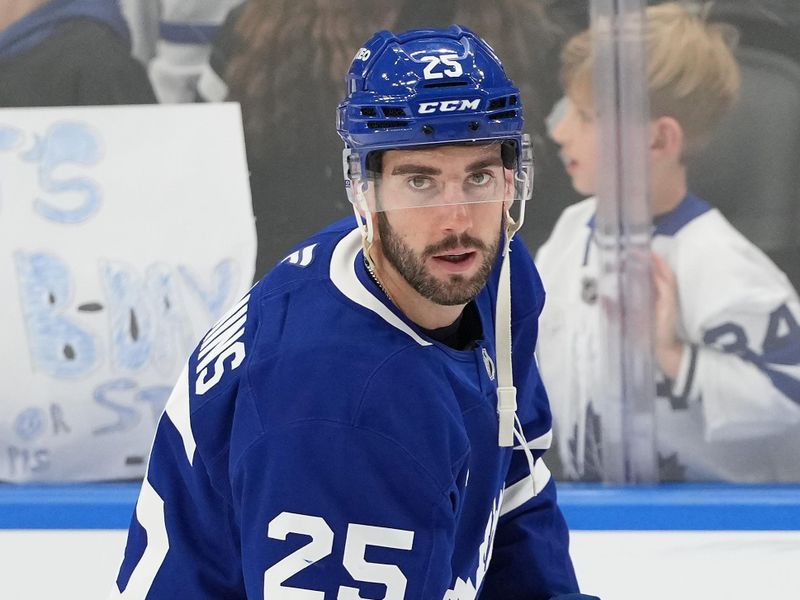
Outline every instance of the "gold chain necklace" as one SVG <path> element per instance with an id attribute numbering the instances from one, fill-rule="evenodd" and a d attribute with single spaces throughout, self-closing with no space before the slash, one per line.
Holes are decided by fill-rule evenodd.
<path id="1" fill-rule="evenodd" d="M 392 300 L 390 295 L 375 273 L 373 266 L 369 260 L 365 259 L 364 262 L 367 271 L 371 278 L 379 288 L 386 296 L 391 302 Z"/>

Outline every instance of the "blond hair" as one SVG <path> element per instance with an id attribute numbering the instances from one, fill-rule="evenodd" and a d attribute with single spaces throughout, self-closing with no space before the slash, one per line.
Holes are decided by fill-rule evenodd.
<path id="1" fill-rule="evenodd" d="M 679 4 L 672 2 L 646 8 L 647 85 L 651 118 L 669 116 L 677 120 L 684 131 L 685 153 L 703 145 L 721 118 L 736 100 L 740 85 L 740 74 L 733 52 L 737 37 L 736 31 L 728 25 L 708 23 Z M 560 76 L 564 89 L 579 102 L 591 101 L 592 79 L 592 51 L 591 32 L 587 30 L 570 39 L 562 51 Z"/>

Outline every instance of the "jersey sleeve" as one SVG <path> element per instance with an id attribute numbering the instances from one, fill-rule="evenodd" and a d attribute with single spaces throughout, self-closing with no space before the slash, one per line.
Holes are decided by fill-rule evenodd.
<path id="1" fill-rule="evenodd" d="M 219 331 L 212 330 L 194 353 L 159 424 L 147 474 L 130 528 L 124 560 L 112 598 L 128 599 L 310 597 L 441 598 L 450 582 L 456 523 L 454 499 L 458 492 L 447 444 L 452 437 L 427 429 L 414 449 L 400 439 L 404 430 L 428 428 L 407 412 L 408 404 L 420 410 L 430 404 L 431 384 L 423 377 L 399 390 L 394 378 L 368 388 L 364 395 L 378 398 L 367 417 L 347 419 L 335 404 L 357 402 L 364 383 L 345 378 L 339 388 L 326 376 L 306 372 L 305 380 L 292 373 L 273 381 L 257 364 L 249 355 L 251 334 L 236 335 L 241 308 L 229 316 Z M 244 357 L 220 351 L 222 375 L 217 376 L 216 361 L 202 362 L 210 339 L 219 339 L 221 348 L 242 342 Z M 399 415 L 380 408 L 388 394 L 401 395 L 404 402 L 392 403 Z M 465 439 L 451 439 L 456 463 L 465 453 Z M 293 355 L 283 355 L 278 370 L 285 373 Z M 403 423 L 403 431 L 377 424 Z M 259 342 L 270 324 L 260 323 Z M 280 399 L 269 403 L 255 402 L 256 397 Z M 204 389 L 202 401 L 195 391 L 198 384 Z M 355 393 L 339 394 L 345 388 Z"/>
<path id="2" fill-rule="evenodd" d="M 703 249 L 704 263 L 689 268 L 680 261 L 690 260 L 689 252 L 678 256 L 673 266 L 677 274 L 682 323 L 686 342 L 682 363 L 676 380 L 669 383 L 668 393 L 673 409 L 679 410 L 697 402 L 701 403 L 705 420 L 705 434 L 708 441 L 734 440 L 776 434 L 800 422 L 800 302 L 786 277 L 746 240 L 734 238 L 733 242 Z"/>
<path id="3" fill-rule="evenodd" d="M 233 406 L 258 324 L 250 293 L 229 311 L 207 334 L 191 355 L 173 390 L 158 424 L 145 477 L 130 526 L 123 560 L 111 598 L 140 599 L 181 598 L 244 598 L 244 587 L 240 564 L 236 518 L 225 481 L 226 431 L 229 427 Z"/>

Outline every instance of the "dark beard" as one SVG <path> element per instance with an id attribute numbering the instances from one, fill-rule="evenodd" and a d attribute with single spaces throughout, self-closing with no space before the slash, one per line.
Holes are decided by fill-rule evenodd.
<path id="1" fill-rule="evenodd" d="M 449 236 L 437 244 L 427 246 L 418 258 L 391 226 L 384 212 L 377 212 L 377 222 L 383 253 L 390 263 L 419 294 L 437 304 L 448 306 L 463 305 L 472 300 L 484 287 L 497 257 L 500 236 L 491 246 L 486 246 L 482 241 L 467 234 Z M 430 257 L 459 247 L 482 251 L 484 255 L 484 260 L 477 272 L 470 279 L 458 274 L 451 274 L 447 281 L 441 281 L 434 277 L 425 267 L 425 260 Z"/>

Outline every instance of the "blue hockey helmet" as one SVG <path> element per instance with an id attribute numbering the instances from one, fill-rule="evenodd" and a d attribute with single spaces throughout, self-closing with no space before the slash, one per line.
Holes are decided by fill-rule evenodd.
<path id="1" fill-rule="evenodd" d="M 366 185 L 370 152 L 438 144 L 504 142 L 503 158 L 507 167 L 515 170 L 518 199 L 527 200 L 531 192 L 532 162 L 530 144 L 523 130 L 523 118 L 519 90 L 507 76 L 500 61 L 487 43 L 467 28 L 455 25 L 445 29 L 419 29 L 399 34 L 383 31 L 376 34 L 357 52 L 347 76 L 347 95 L 337 110 L 337 131 L 345 143 L 344 164 L 345 183 L 350 201 L 356 204 L 355 189 L 359 184 Z"/>

